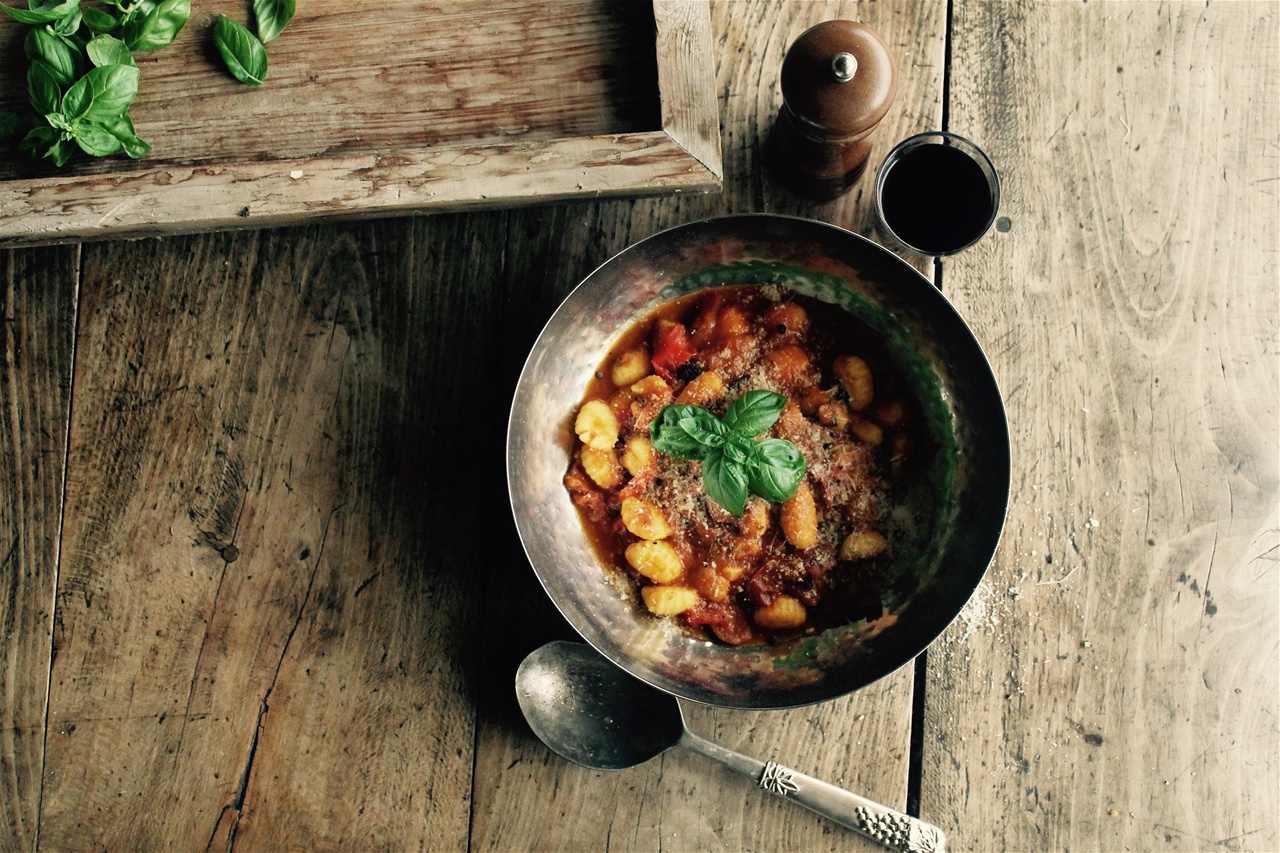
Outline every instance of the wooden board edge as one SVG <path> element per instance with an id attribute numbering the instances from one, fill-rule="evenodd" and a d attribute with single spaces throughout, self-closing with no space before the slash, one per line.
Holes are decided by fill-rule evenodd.
<path id="1" fill-rule="evenodd" d="M 0 186 L 0 248 L 288 225 L 323 219 L 352 219 L 644 194 L 718 191 L 721 178 L 665 131 L 656 131 L 525 143 L 452 145 L 328 158 L 307 158 L 234 164 L 165 165 L 96 177 L 54 177 L 24 183 L 21 187 Z"/>
<path id="2" fill-rule="evenodd" d="M 653 9 L 655 21 L 658 80 L 663 128 L 716 177 L 723 178 L 723 169 L 718 102 L 715 88 L 716 72 L 712 49 L 714 44 L 708 0 L 654 0 Z"/>

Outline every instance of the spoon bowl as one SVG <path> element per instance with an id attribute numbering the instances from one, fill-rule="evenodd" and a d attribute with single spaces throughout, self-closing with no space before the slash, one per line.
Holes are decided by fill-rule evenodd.
<path id="1" fill-rule="evenodd" d="M 799 803 L 894 850 L 910 853 L 943 853 L 946 837 L 939 828 L 774 762 L 762 762 L 710 742 L 688 730 L 677 699 L 630 676 L 586 644 L 557 641 L 540 647 L 525 658 L 517 671 L 515 682 L 518 703 L 534 733 L 554 752 L 579 765 L 598 770 L 620 770 L 641 764 L 678 745 L 696 751 L 754 779 L 759 787 Z"/>
<path id="2" fill-rule="evenodd" d="M 516 673 L 516 691 L 521 710 L 536 735 L 556 753 L 573 762 L 593 769 L 618 770 L 635 766 L 658 756 L 679 743 L 684 726 L 677 700 L 626 675 L 585 644 L 558 642 L 548 644 L 526 657 Z"/>

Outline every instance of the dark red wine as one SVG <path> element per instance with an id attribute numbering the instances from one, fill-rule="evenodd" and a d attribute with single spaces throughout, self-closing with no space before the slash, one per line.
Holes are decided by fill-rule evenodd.
<path id="1" fill-rule="evenodd" d="M 886 224 L 904 243 L 927 254 L 945 254 L 959 250 L 979 238 L 989 226 L 994 215 L 994 199 L 991 186 L 981 166 L 965 152 L 941 143 L 927 143 L 906 150 L 885 174 L 881 191 L 881 209 Z"/>

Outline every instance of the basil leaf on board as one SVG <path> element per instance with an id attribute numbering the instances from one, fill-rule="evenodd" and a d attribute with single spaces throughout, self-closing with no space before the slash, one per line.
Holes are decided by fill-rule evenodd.
<path id="1" fill-rule="evenodd" d="M 21 125 L 21 119 L 18 114 L 0 109 L 0 144 L 7 143 L 17 138 Z"/>
<path id="2" fill-rule="evenodd" d="M 139 159 L 151 151 L 151 145 L 137 136 L 131 119 L 126 112 L 117 118 L 99 123 L 100 127 L 113 135 L 119 140 L 126 155 L 133 159 Z"/>
<path id="3" fill-rule="evenodd" d="M 125 112 L 136 96 L 139 74 L 137 67 L 121 65 L 106 65 L 91 69 L 63 95 L 62 112 L 70 119 L 82 118 L 92 121 L 102 121 L 116 118 Z"/>
<path id="4" fill-rule="evenodd" d="M 785 395 L 765 390 L 754 390 L 746 393 L 732 404 L 725 413 L 724 422 L 734 432 L 749 438 L 758 435 L 771 427 L 778 419 L 787 401 Z"/>
<path id="5" fill-rule="evenodd" d="M 700 407 L 688 405 L 671 405 L 664 408 L 650 426 L 650 437 L 652 446 L 659 451 L 680 459 L 702 459 L 709 451 L 723 442 L 722 438 L 716 443 L 716 430 L 723 427 L 715 416 Z"/>
<path id="6" fill-rule="evenodd" d="M 704 488 L 710 497 L 735 516 L 740 516 L 744 513 L 749 491 L 747 477 L 742 467 L 729 461 L 721 450 L 714 450 L 702 462 L 702 477 Z"/>
<path id="7" fill-rule="evenodd" d="M 229 72 L 239 81 L 249 85 L 258 86 L 264 81 L 268 67 L 266 51 L 261 41 L 241 25 L 221 14 L 214 28 L 215 43 Z"/>
<path id="8" fill-rule="evenodd" d="M 126 20 L 122 30 L 123 40 L 131 51 L 148 51 L 161 49 L 171 44 L 190 17 L 190 0 L 164 0 L 158 4 L 149 4 L 148 8 Z"/>
<path id="9" fill-rule="evenodd" d="M 45 64 L 59 86 L 64 87 L 69 86 L 77 77 L 78 56 L 76 50 L 65 40 L 55 35 L 42 26 L 29 29 L 24 42 L 24 51 L 31 62 L 41 61 Z"/>
<path id="10" fill-rule="evenodd" d="M 267 43 L 279 36 L 294 15 L 295 11 L 295 0 L 254 0 L 254 12 L 258 37 L 263 44 Z"/>
<path id="11" fill-rule="evenodd" d="M 33 25 L 55 24 L 64 19 L 78 15 L 80 0 L 65 0 L 61 2 L 29 3 L 29 9 L 24 10 L 4 5 L 0 6 L 9 16 L 19 23 Z"/>
<path id="12" fill-rule="evenodd" d="M 115 135 L 104 129 L 90 124 L 78 124 L 73 132 L 76 142 L 84 152 L 93 156 L 108 156 L 117 152 L 122 148 L 122 143 Z"/>
<path id="13" fill-rule="evenodd" d="M 58 111 L 60 102 L 63 96 L 55 75 L 48 65 L 41 60 L 32 61 L 28 68 L 27 77 L 28 99 L 33 109 L 40 115 L 46 115 Z"/>
<path id="14" fill-rule="evenodd" d="M 52 147 L 47 155 L 53 162 L 56 167 L 61 167 L 72 157 L 77 147 L 74 142 L 64 138 L 60 138 Z"/>
<path id="15" fill-rule="evenodd" d="M 116 17 L 105 11 L 90 7 L 81 9 L 84 23 L 93 31 L 97 33 L 105 33 L 110 32 L 120 25 L 120 21 Z"/>
<path id="16" fill-rule="evenodd" d="M 751 492 L 771 502 L 782 502 L 794 496 L 807 471 L 807 463 L 803 455 L 795 445 L 782 439 L 770 439 L 760 442 L 753 442 L 750 463 L 747 468 L 748 486 Z"/>
<path id="17" fill-rule="evenodd" d="M 53 148 L 60 140 L 61 134 L 56 129 L 46 124 L 33 127 L 25 136 L 19 144 L 19 150 L 33 159 L 38 159 L 50 156 Z"/>
<path id="18" fill-rule="evenodd" d="M 53 33 L 66 37 L 72 36 L 79 30 L 82 20 L 82 14 L 78 9 L 71 15 L 60 18 L 56 21 L 52 23 Z"/>
<path id="19" fill-rule="evenodd" d="M 132 53 L 123 41 L 107 34 L 99 34 L 89 41 L 86 47 L 86 53 L 94 66 L 99 67 L 110 65 L 120 65 L 136 67 Z"/>

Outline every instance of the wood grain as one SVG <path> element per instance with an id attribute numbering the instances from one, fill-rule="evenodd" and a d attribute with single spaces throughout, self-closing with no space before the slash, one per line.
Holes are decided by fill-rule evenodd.
<path id="1" fill-rule="evenodd" d="M 485 688 L 480 701 L 471 845 L 477 850 L 872 850 L 878 848 L 853 833 L 761 791 L 753 781 L 737 777 L 698 756 L 672 752 L 640 768 L 612 773 L 593 772 L 561 760 L 538 742 L 520 716 L 510 685 L 522 656 L 550 639 L 577 638 L 550 604 L 523 556 L 503 569 L 486 596 Z M 872 221 L 866 199 L 856 194 L 819 207 L 787 195 L 764 171 L 758 153 L 782 100 L 776 79 L 786 47 L 806 28 L 828 18 L 859 17 L 897 43 L 932 55 L 931 64 L 941 67 L 945 25 L 943 5 L 906 8 L 898 4 L 724 2 L 712 4 L 712 29 L 731 49 L 719 53 L 717 75 L 725 148 L 725 184 L 721 196 L 607 203 L 513 212 L 509 263 L 515 278 L 508 290 L 507 366 L 511 387 L 539 326 L 563 297 L 590 269 L 633 242 L 672 225 L 707 216 L 761 209 L 820 218 L 836 213 L 838 225 L 866 230 Z M 775 712 L 718 711 L 688 704 L 683 707 L 692 730 L 746 754 L 779 761 L 901 809 L 906 807 L 913 677 L 909 666 L 855 695 L 809 708 Z M 904 80 L 905 104 L 938 104 L 941 76 Z M 928 127 L 941 117 L 906 106 L 887 121 L 886 140 L 908 126 Z M 544 269 L 532 291 L 526 273 Z M 511 529 L 513 554 L 519 546 Z"/>
<path id="2" fill-rule="evenodd" d="M 349 219 L 414 211 L 509 206 L 534 200 L 718 189 L 720 182 L 719 137 L 711 88 L 706 2 L 649 4 L 581 0 L 425 1 L 373 14 L 358 3 L 325 3 L 303 8 L 281 37 L 270 43 L 268 83 L 246 88 L 221 71 L 210 42 L 218 6 L 198 1 L 173 46 L 138 57 L 144 83 L 130 115 L 154 151 L 140 162 L 122 158 L 78 158 L 62 170 L 14 156 L 0 157 L 0 246 L 291 224 L 340 214 Z M 25 80 L 19 25 L 0 19 L 0 80 Z M 0 89 L 0 108 L 25 109 L 21 84 Z"/>
<path id="3" fill-rule="evenodd" d="M 107 244 L 86 250 L 84 356 L 78 363 L 57 631 L 41 832 L 52 849 L 232 848 L 342 848 L 465 847 L 470 789 L 475 578 L 488 518 L 476 510 L 490 489 L 452 437 L 469 434 L 500 441 L 480 339 L 494 323 L 493 257 L 480 251 L 503 226 L 494 218 L 405 221 L 378 229 L 318 230 Z"/>
<path id="4" fill-rule="evenodd" d="M 5 588 L 0 600 L 0 803 L 0 849 L 33 849 L 37 838 L 46 705 L 57 571 L 76 312 L 78 248 L 0 252 L 0 334 L 4 335 L 0 380 L 0 552 L 0 576 Z"/>
<path id="5" fill-rule="evenodd" d="M 1277 742 L 1278 532 L 1280 421 L 1277 397 L 1277 207 L 1280 9 L 1274 4 L 1005 3 L 957 3 L 953 37 L 951 127 L 987 145 L 1007 178 L 1001 228 L 973 250 L 945 264 L 944 285 L 988 347 L 1007 398 L 1015 459 L 1012 503 L 1001 553 L 961 621 L 929 659 L 921 814 L 953 826 L 959 849 L 1270 850 L 1280 848 Z"/>

